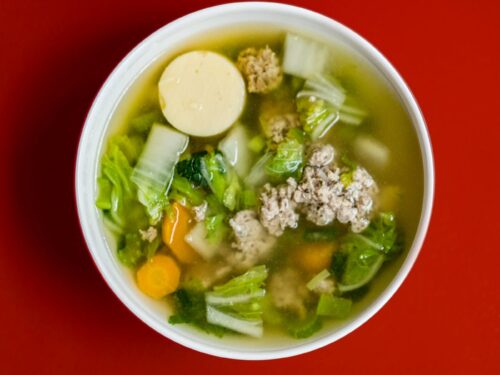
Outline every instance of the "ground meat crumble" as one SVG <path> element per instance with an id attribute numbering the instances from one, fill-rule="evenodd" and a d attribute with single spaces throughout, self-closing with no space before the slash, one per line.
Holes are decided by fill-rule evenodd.
<path id="1" fill-rule="evenodd" d="M 252 210 L 244 210 L 238 212 L 230 221 L 229 223 L 234 232 L 235 241 L 231 244 L 234 250 L 228 256 L 229 263 L 242 270 L 251 268 L 252 266 L 265 259 L 269 254 L 277 239 L 269 235 L 266 230 L 257 218 L 257 213 Z"/>
<path id="2" fill-rule="evenodd" d="M 265 185 L 260 197 L 262 205 L 260 215 L 261 222 L 273 236 L 280 236 L 287 227 L 293 228 L 297 226 L 299 216 L 296 211 L 303 213 L 307 219 L 317 225 L 322 226 L 332 223 L 335 219 L 344 224 L 350 223 L 353 232 L 358 233 L 365 229 L 369 223 L 369 218 L 373 208 L 373 197 L 378 190 L 376 183 L 367 171 L 361 167 L 357 167 L 352 173 L 351 181 L 346 186 L 341 180 L 342 174 L 351 172 L 346 168 L 339 167 L 334 164 L 334 148 L 330 145 L 322 145 L 313 147 L 299 184 L 294 179 L 288 179 L 286 184 L 275 187 Z"/>
<path id="3" fill-rule="evenodd" d="M 242 72 L 246 79 L 247 83 L 247 88 L 250 93 L 267 93 L 278 87 L 282 81 L 283 75 L 279 60 L 275 52 L 268 46 L 264 48 L 258 49 L 251 47 L 240 52 L 237 61 L 237 67 Z"/>
<path id="4" fill-rule="evenodd" d="M 150 242 L 150 243 L 154 241 L 158 235 L 158 232 L 156 228 L 152 226 L 151 226 L 144 230 L 139 229 L 139 232 L 142 240 L 145 241 Z"/>
<path id="5" fill-rule="evenodd" d="M 289 178 L 286 184 L 277 187 L 273 187 L 269 184 L 266 184 L 263 188 L 260 198 L 262 205 L 260 212 L 260 220 L 262 224 L 268 231 L 271 235 L 278 236 L 282 235 L 284 231 L 287 227 L 296 228 L 298 224 L 299 215 L 296 211 L 297 204 L 292 198 L 297 187 L 297 183 L 293 178 Z"/>
<path id="6" fill-rule="evenodd" d="M 285 138 L 289 130 L 300 126 L 298 115 L 294 113 L 288 113 L 276 115 L 272 117 L 268 120 L 269 124 L 269 136 L 273 143 L 278 143 L 282 142 Z"/>
<path id="7" fill-rule="evenodd" d="M 279 309 L 287 310 L 295 314 L 301 318 L 305 318 L 307 314 L 306 302 L 310 295 L 310 294 L 300 273 L 300 272 L 292 268 L 285 268 L 285 269 L 272 275 L 269 282 L 269 291 L 273 304 Z"/>
<path id="8" fill-rule="evenodd" d="M 208 205 L 206 201 L 203 202 L 203 203 L 197 206 L 192 207 L 192 208 L 196 222 L 200 222 L 205 220 L 208 207 Z"/>

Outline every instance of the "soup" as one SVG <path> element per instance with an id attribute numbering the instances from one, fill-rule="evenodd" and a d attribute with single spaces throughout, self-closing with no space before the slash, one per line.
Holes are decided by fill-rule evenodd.
<path id="1" fill-rule="evenodd" d="M 307 338 L 333 322 L 341 322 L 355 314 L 371 294 L 379 292 L 410 246 L 419 221 L 423 186 L 422 167 L 417 138 L 406 112 L 385 79 L 350 49 L 283 30 L 266 29 L 216 34 L 190 44 L 154 64 L 125 95 L 112 119 L 112 131 L 102 155 L 97 204 L 106 226 L 116 238 L 118 260 L 133 271 L 138 289 L 151 298 L 163 301 L 172 308 L 169 324 L 188 324 L 216 336 L 243 335 L 260 338 L 278 331 L 296 338 Z"/>

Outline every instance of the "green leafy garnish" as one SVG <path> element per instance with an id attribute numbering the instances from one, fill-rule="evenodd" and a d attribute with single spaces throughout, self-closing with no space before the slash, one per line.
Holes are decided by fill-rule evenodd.
<path id="1" fill-rule="evenodd" d="M 206 293 L 207 313 L 207 319 L 210 323 L 222 326 L 236 332 L 256 337 L 261 337 L 263 333 L 263 301 L 265 294 L 264 284 L 268 274 L 267 268 L 263 265 L 254 267 L 245 273 L 232 279 L 224 285 L 215 286 L 211 292 Z"/>
<path id="2" fill-rule="evenodd" d="M 287 324 L 287 330 L 288 334 L 294 338 L 299 339 L 304 339 L 310 337 L 317 332 L 322 328 L 322 321 L 318 316 L 314 315 L 306 320 L 298 323 L 292 324 Z"/>
<path id="3" fill-rule="evenodd" d="M 134 267 L 138 265 L 143 261 L 150 258 L 155 254 L 161 243 L 161 237 L 157 236 L 154 240 L 150 242 L 142 240 L 140 235 L 137 231 L 132 233 L 128 233 L 122 237 L 117 250 L 117 256 L 121 263 L 130 267 Z"/>
<path id="4" fill-rule="evenodd" d="M 317 307 L 317 314 L 320 316 L 325 316 L 333 318 L 341 319 L 346 318 L 349 314 L 352 306 L 352 302 L 350 299 L 334 296 L 330 294 L 321 294 Z"/>
<path id="5" fill-rule="evenodd" d="M 191 182 L 196 186 L 208 187 L 207 181 L 204 178 L 202 172 L 202 159 L 207 155 L 207 151 L 201 151 L 191 155 L 188 159 L 186 159 L 179 161 L 176 167 L 176 173 L 181 176 L 187 179 Z"/>
<path id="6" fill-rule="evenodd" d="M 177 175 L 175 175 L 172 181 L 170 196 L 172 196 L 179 198 L 183 198 L 192 206 L 196 206 L 201 204 L 204 200 L 205 194 L 203 190 L 194 186 L 190 180 L 184 177 Z"/>
<path id="7" fill-rule="evenodd" d="M 193 286 L 181 289 L 180 289 L 174 293 L 173 298 L 176 313 L 169 317 L 169 324 L 191 324 L 208 333 L 221 337 L 229 331 L 225 328 L 217 325 L 210 324 L 207 320 L 206 313 L 205 292 L 201 286 Z"/>
<path id="8" fill-rule="evenodd" d="M 230 228 L 226 222 L 228 216 L 222 213 L 220 213 L 211 216 L 207 216 L 205 220 L 205 225 L 207 233 L 207 239 L 210 243 L 215 244 L 219 244 L 223 242 L 230 232 Z"/>
<path id="9" fill-rule="evenodd" d="M 303 132 L 296 128 L 294 128 L 289 130 L 286 138 L 283 142 L 279 143 L 275 151 L 265 165 L 265 170 L 268 175 L 275 180 L 282 181 L 289 177 L 299 178 L 301 174 L 304 163 L 304 137 Z"/>
<path id="10" fill-rule="evenodd" d="M 222 154 L 218 151 L 207 153 L 201 160 L 201 173 L 203 177 L 219 202 L 232 211 L 237 208 L 237 204 L 239 200 L 239 195 L 241 191 L 241 186 L 237 175 L 233 168 L 227 162 Z"/>
<path id="11" fill-rule="evenodd" d="M 343 255 L 334 255 L 332 266 L 333 272 L 339 282 L 339 291 L 346 292 L 359 288 L 371 281 L 387 258 L 396 254 L 402 249 L 397 231 L 396 222 L 394 215 L 390 213 L 380 213 L 361 234 L 357 234 L 351 233 L 345 236 L 341 243 L 341 252 L 336 254 L 345 254 Z M 345 257 L 345 263 L 341 264 L 344 260 L 339 257 Z"/>

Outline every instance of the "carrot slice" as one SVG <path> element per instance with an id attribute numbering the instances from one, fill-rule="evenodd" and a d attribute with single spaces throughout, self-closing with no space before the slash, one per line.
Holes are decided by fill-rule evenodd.
<path id="1" fill-rule="evenodd" d="M 147 295 L 156 299 L 160 299 L 173 292 L 178 288 L 180 277 L 180 268 L 172 257 L 159 254 L 154 256 L 140 267 L 137 273 L 137 283 L 140 290 Z"/>
<path id="2" fill-rule="evenodd" d="M 199 258 L 194 249 L 185 241 L 185 237 L 190 230 L 193 224 L 193 221 L 190 212 L 183 206 L 176 202 L 171 205 L 172 210 L 171 214 L 165 217 L 162 228 L 162 235 L 164 243 L 169 247 L 176 257 L 181 263 L 190 264 L 196 262 Z"/>
<path id="3" fill-rule="evenodd" d="M 317 273 L 324 269 L 328 269 L 330 265 L 333 252 L 335 252 L 336 244 L 332 242 L 326 243 L 322 242 L 312 243 L 305 244 L 296 250 L 292 257 L 293 261 L 300 267 L 307 272 L 313 273 Z"/>

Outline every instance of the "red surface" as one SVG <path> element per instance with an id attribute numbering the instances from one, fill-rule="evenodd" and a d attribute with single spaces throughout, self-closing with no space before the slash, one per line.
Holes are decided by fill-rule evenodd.
<path id="1" fill-rule="evenodd" d="M 434 215 L 424 248 L 408 279 L 390 302 L 368 323 L 336 344 L 293 359 L 253 363 L 218 359 L 191 351 L 160 336 L 138 320 L 117 300 L 96 271 L 80 235 L 73 200 L 73 166 L 78 137 L 87 110 L 100 86 L 115 65 L 135 44 L 159 27 L 173 19 L 217 2 L 124 1 L 92 0 L 73 2 L 48 0 L 41 2 L 0 0 L 0 234 L 0 373 L 5 374 L 189 373 L 252 374 L 272 370 L 274 374 L 309 373 L 383 374 L 462 373 L 500 373 L 498 358 L 500 335 L 500 268 L 498 178 L 499 105 L 500 5 L 498 1 L 311 1 L 295 2 L 330 16 L 355 29 L 380 49 L 404 76 L 416 96 L 427 119 L 435 153 L 437 179 Z"/>

